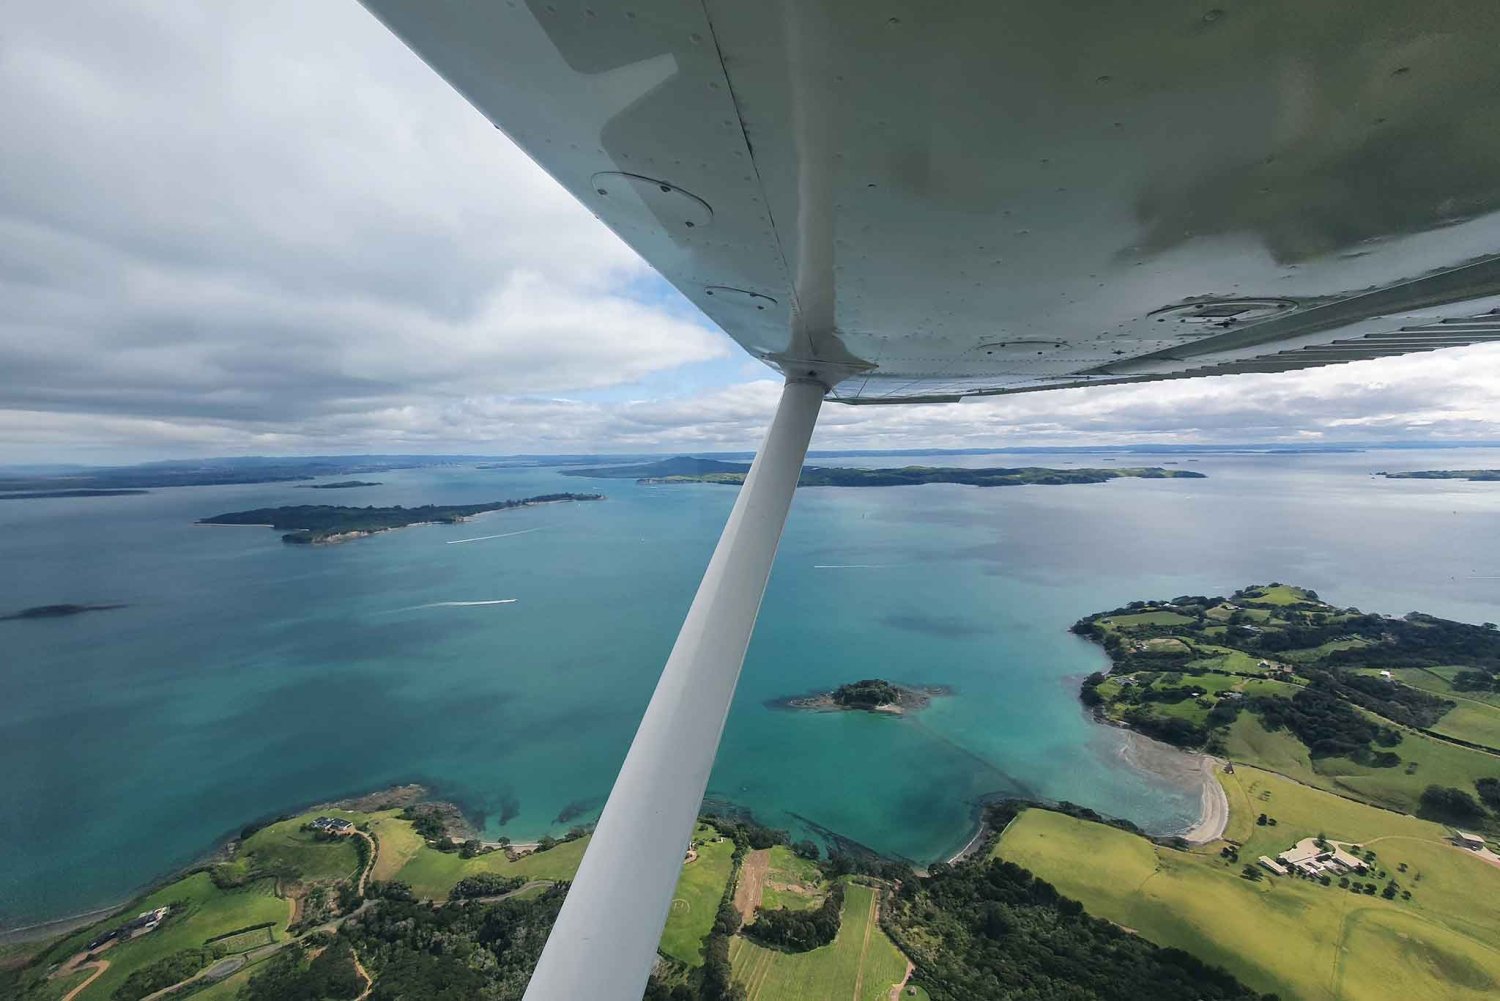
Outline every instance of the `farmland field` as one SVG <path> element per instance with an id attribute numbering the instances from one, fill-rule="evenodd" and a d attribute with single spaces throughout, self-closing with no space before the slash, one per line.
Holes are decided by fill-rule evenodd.
<path id="1" fill-rule="evenodd" d="M 703 943 L 711 930 L 733 866 L 734 842 L 719 837 L 713 828 L 700 825 L 693 838 L 698 850 L 698 859 L 685 865 L 678 882 L 659 948 L 665 954 L 692 967 L 701 966 L 703 961 Z"/>
<path id="2" fill-rule="evenodd" d="M 1500 914 L 1479 914 L 1474 902 L 1500 895 L 1500 872 L 1442 842 L 1440 826 L 1352 802 L 1245 766 L 1224 779 L 1234 812 L 1230 833 L 1250 832 L 1237 864 L 1219 857 L 1214 846 L 1189 853 L 1161 847 L 1124 831 L 1040 810 L 1026 810 L 1005 832 L 996 854 L 1032 870 L 1094 913 L 1133 929 L 1158 944 L 1180 947 L 1206 961 L 1225 967 L 1255 988 L 1309 1001 L 1357 1001 L 1387 997 L 1479 1000 L 1500 987 Z M 1261 853 L 1273 855 L 1301 838 L 1325 832 L 1331 838 L 1355 841 L 1377 853 L 1375 880 L 1395 879 L 1413 894 L 1409 900 L 1392 900 L 1304 880 L 1274 878 L 1244 879 L 1239 870 Z M 1244 805 L 1278 818 L 1277 826 L 1245 825 Z"/>
<path id="3" fill-rule="evenodd" d="M 746 986 L 748 1001 L 803 1001 L 807 999 L 852 999 L 856 1001 L 886 1001 L 892 987 L 905 977 L 906 959 L 875 922 L 879 890 L 853 882 L 846 886 L 840 929 L 832 944 L 801 953 L 785 953 L 760 947 L 738 936 L 731 941 L 730 955 L 735 981 Z"/>

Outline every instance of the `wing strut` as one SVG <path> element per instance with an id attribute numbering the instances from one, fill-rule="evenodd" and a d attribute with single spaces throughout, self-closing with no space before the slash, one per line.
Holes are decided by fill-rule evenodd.
<path id="1" fill-rule="evenodd" d="M 525 1001 L 639 1001 L 656 958 L 656 952 L 810 438 L 827 386 L 811 380 L 788 380 L 774 418 L 738 497 L 606 804 L 590 844 L 526 992 Z"/>

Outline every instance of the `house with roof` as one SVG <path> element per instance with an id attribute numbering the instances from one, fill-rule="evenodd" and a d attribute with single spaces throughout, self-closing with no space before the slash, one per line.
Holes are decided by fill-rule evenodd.
<path id="1" fill-rule="evenodd" d="M 1452 835 L 1453 842 L 1461 847 L 1476 851 L 1484 850 L 1486 846 L 1486 841 L 1481 835 L 1456 829 L 1454 829 Z"/>
<path id="2" fill-rule="evenodd" d="M 1325 841 L 1321 847 L 1316 838 L 1304 838 L 1292 848 L 1280 853 L 1277 857 L 1282 864 L 1289 869 L 1314 878 L 1324 875 L 1338 876 L 1349 873 L 1364 874 L 1367 870 L 1366 862 L 1347 851 L 1343 844 Z"/>

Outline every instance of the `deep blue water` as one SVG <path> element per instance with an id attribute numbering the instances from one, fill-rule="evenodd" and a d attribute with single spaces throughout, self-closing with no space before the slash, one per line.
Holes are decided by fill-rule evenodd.
<path id="1" fill-rule="evenodd" d="M 62 602 L 128 602 L 129 608 L 56 620 L 0 623 L 0 924 L 22 924 L 111 902 L 193 858 L 249 820 L 309 802 L 415 780 L 462 804 L 493 833 L 521 839 L 591 818 L 607 791 L 735 494 L 711 485 L 656 487 L 562 477 L 553 469 L 497 470 L 451 467 L 383 473 L 381 487 L 315 494 L 285 484 L 165 489 L 141 496 L 0 502 L 0 610 Z M 1419 609 L 1476 622 L 1500 610 L 1500 483 L 1372 480 L 1373 470 L 1496 465 L 1500 452 L 1179 457 L 1208 480 L 1130 481 L 1070 487 L 809 489 L 798 495 L 709 791 L 798 830 L 803 818 L 884 851 L 929 861 L 966 841 L 975 800 L 1000 791 L 1070 799 L 1166 832 L 1193 820 L 1198 794 L 1123 763 L 1118 732 L 1088 722 L 1075 699 L 1077 678 L 1106 664 L 1101 652 L 1066 631 L 1079 616 L 1142 597 L 1217 592 L 1274 579 L 1312 586 L 1331 601 L 1394 614 Z M 459 526 L 416 527 L 331 547 L 286 547 L 272 529 L 195 527 L 194 519 L 236 509 L 294 503 L 460 503 L 597 487 L 609 501 L 496 513 Z M 763 702 L 869 675 L 953 686 L 957 693 L 908 720 L 771 710 Z M 1160 460 L 1115 455 L 934 458 L 941 464 L 1141 465 Z M 514 604 L 421 607 L 511 598 Z"/>

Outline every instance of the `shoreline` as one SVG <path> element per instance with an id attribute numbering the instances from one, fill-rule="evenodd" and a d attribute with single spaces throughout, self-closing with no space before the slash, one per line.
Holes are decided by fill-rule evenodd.
<path id="1" fill-rule="evenodd" d="M 1165 837 L 1181 837 L 1193 845 L 1205 844 L 1221 838 L 1228 822 L 1228 799 L 1216 776 L 1222 765 L 1220 759 L 1206 753 L 1185 751 L 1139 733 L 1125 726 L 1109 724 L 1125 737 L 1116 755 L 1128 766 L 1183 786 L 1197 785 L 1199 793 L 1199 815 L 1195 821 L 1178 830 L 1165 832 Z"/>

